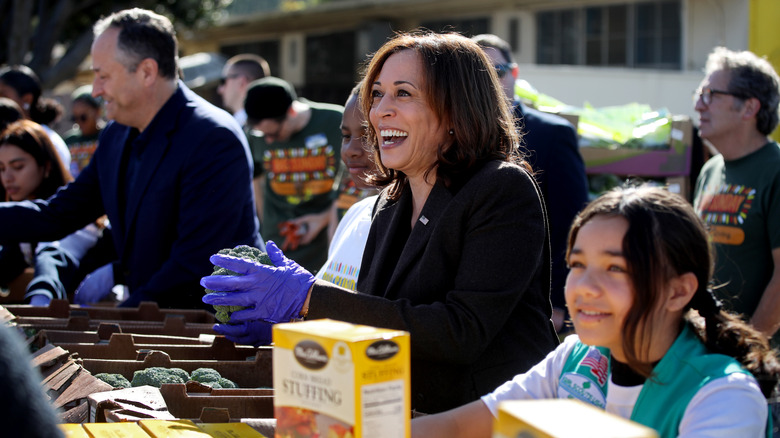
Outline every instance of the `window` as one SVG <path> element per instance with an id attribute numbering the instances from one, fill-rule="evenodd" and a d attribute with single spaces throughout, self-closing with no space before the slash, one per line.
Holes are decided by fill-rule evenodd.
<path id="1" fill-rule="evenodd" d="M 680 0 L 656 0 L 627 4 L 578 8 L 539 12 L 536 17 L 537 25 L 537 63 L 667 69 L 681 69 L 681 47 L 682 41 Z"/>
<path id="2" fill-rule="evenodd" d="M 349 31 L 348 32 L 332 33 L 308 36 L 306 40 L 305 55 L 305 85 L 301 90 L 301 95 L 313 101 L 330 103 L 343 104 L 356 82 L 356 66 L 358 62 L 356 58 L 356 37 L 355 32 Z"/>

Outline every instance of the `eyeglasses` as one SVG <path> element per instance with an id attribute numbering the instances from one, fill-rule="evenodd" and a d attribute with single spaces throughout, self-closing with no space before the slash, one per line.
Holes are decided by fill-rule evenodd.
<path id="1" fill-rule="evenodd" d="M 496 70 L 497 75 L 499 78 L 503 78 L 509 72 L 511 72 L 515 65 L 512 63 L 508 63 L 506 64 L 497 64 L 494 66 Z"/>
<path id="2" fill-rule="evenodd" d="M 230 74 L 224 77 L 221 77 L 220 80 L 220 85 L 225 85 L 225 84 L 228 80 L 237 78 L 243 75 L 239 74 L 235 73 L 237 74 Z"/>
<path id="3" fill-rule="evenodd" d="M 702 87 L 694 92 L 693 99 L 695 104 L 701 98 L 702 103 L 708 106 L 711 104 L 713 95 L 721 94 L 722 95 L 730 95 L 742 99 L 746 97 L 741 94 L 728 91 L 712 89 L 708 87 Z"/>
<path id="4" fill-rule="evenodd" d="M 72 119 L 73 122 L 86 122 L 88 119 L 88 115 L 86 114 L 73 114 Z"/>

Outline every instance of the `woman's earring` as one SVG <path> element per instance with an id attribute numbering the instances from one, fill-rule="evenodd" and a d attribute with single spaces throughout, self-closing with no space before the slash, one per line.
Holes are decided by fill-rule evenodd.
<path id="1" fill-rule="evenodd" d="M 453 129 L 450 129 L 449 131 L 449 135 L 454 135 L 454 133 L 455 133 Z"/>

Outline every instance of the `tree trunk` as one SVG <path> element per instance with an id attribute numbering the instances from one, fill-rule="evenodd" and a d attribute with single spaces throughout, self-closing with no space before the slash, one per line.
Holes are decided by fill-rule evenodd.
<path id="1" fill-rule="evenodd" d="M 9 65 L 24 64 L 24 56 L 27 51 L 31 33 L 31 20 L 33 8 L 33 2 L 28 0 L 13 0 L 13 12 L 12 27 L 8 41 L 8 57 L 7 61 Z"/>

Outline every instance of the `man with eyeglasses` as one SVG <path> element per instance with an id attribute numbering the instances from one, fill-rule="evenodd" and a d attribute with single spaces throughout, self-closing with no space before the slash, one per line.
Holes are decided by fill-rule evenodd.
<path id="1" fill-rule="evenodd" d="M 694 206 L 701 218 L 708 224 L 716 251 L 715 291 L 726 307 L 745 316 L 757 328 L 769 336 L 775 335 L 780 324 L 780 146 L 768 137 L 778 124 L 778 105 L 780 101 L 780 78 L 769 62 L 748 51 L 736 52 L 719 46 L 709 55 L 705 69 L 706 76 L 694 96 L 695 109 L 700 115 L 699 135 L 720 153 L 706 162 L 696 182 Z"/>
<path id="2" fill-rule="evenodd" d="M 278 77 L 265 77 L 250 84 L 244 105 L 248 118 L 248 124 L 254 131 L 262 133 L 264 141 L 260 150 L 254 150 L 256 170 L 260 171 L 259 183 L 255 184 L 259 215 L 262 223 L 261 234 L 267 239 L 272 240 L 284 250 L 286 256 L 314 274 L 326 262 L 330 236 L 328 226 L 335 216 L 334 211 L 342 162 L 340 157 L 342 106 L 299 99 L 292 85 Z"/>
<path id="3" fill-rule="evenodd" d="M 565 302 L 563 292 L 568 269 L 565 260 L 565 251 L 568 231 L 575 216 L 588 202 L 588 184 L 583 160 L 579 152 L 576 129 L 562 117 L 536 110 L 525 105 L 515 97 L 515 82 L 518 77 L 518 66 L 513 61 L 509 44 L 498 36 L 490 34 L 481 34 L 472 38 L 485 52 L 495 65 L 496 72 L 507 96 L 512 101 L 518 126 L 523 135 L 525 152 L 530 155 L 527 159 L 532 165 L 548 211 L 552 256 L 551 299 L 553 306 L 553 320 L 557 331 L 565 330 L 564 322 L 566 318 Z"/>

